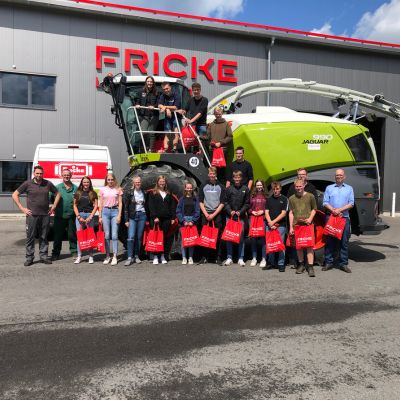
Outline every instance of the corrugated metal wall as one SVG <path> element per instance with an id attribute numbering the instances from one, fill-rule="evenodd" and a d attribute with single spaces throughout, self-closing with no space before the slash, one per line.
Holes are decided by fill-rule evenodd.
<path id="1" fill-rule="evenodd" d="M 232 36 L 216 31 L 199 31 L 170 25 L 166 28 L 156 23 L 144 25 L 133 21 L 73 13 L 61 13 L 56 11 L 7 5 L 0 5 L 0 28 L 1 46 L 0 69 L 20 71 L 32 73 L 57 74 L 56 95 L 56 111 L 46 111 L 0 108 L 1 133 L 0 160 L 12 160 L 12 155 L 16 154 L 16 160 L 32 160 L 35 146 L 39 143 L 59 142 L 100 144 L 109 146 L 115 171 L 121 179 L 127 171 L 126 152 L 121 133 L 114 124 L 110 111 L 111 98 L 95 88 L 95 78 L 104 76 L 108 72 L 121 73 L 124 48 L 144 49 L 149 55 L 156 51 L 160 54 L 160 61 L 166 55 L 174 52 L 183 54 L 189 59 L 196 54 L 199 64 L 211 57 L 218 59 L 232 59 L 238 62 L 237 76 L 240 83 L 267 78 L 267 49 L 271 39 L 251 36 Z M 400 90 L 400 60 L 398 56 L 388 56 L 382 53 L 351 51 L 337 47 L 325 47 L 314 44 L 302 45 L 277 40 L 271 50 L 272 62 L 271 75 L 273 79 L 293 77 L 341 86 L 372 93 L 384 93 L 387 98 L 396 99 Z M 400 192 L 400 183 L 393 171 L 398 169 L 400 163 L 396 154 L 400 143 L 399 126 L 389 120 L 386 125 L 385 184 L 385 209 L 389 209 L 392 191 Z M 272 105 L 282 105 L 301 110 L 312 110 L 320 112 L 331 112 L 330 103 L 323 99 L 305 96 L 272 94 Z M 113 46 L 121 49 L 115 65 L 96 72 L 95 45 Z M 203 92 L 209 99 L 229 88 L 232 84 L 218 84 L 217 80 L 210 82 L 200 73 L 197 80 L 203 85 Z M 264 103 L 265 96 L 261 96 L 246 102 L 246 109 L 254 108 L 257 102 Z M 0 211 L 9 208 L 12 203 L 2 197 L 0 201 Z M 216 78 L 216 64 L 212 70 Z"/>

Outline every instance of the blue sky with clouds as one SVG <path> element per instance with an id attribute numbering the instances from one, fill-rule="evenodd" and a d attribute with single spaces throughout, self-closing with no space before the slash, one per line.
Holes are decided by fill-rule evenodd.
<path id="1" fill-rule="evenodd" d="M 237 20 L 287 28 L 360 38 L 395 43 L 400 43 L 400 0 L 338 0 L 334 1 L 322 0 L 226 0 L 188 0 L 184 3 L 180 0 L 107 0 L 110 2 L 170 11 Z"/>

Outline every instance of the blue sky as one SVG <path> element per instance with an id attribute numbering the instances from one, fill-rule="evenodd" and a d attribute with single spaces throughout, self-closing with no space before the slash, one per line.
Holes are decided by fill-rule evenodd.
<path id="1" fill-rule="evenodd" d="M 185 1 L 179 0 L 107 0 L 110 2 L 177 12 L 188 13 L 205 16 L 216 17 L 288 28 L 337 35 L 341 35 L 365 39 L 400 43 L 400 0 L 338 0 L 334 1 L 322 0 L 226 0 L 202 0 L 198 1 L 190 0 Z"/>

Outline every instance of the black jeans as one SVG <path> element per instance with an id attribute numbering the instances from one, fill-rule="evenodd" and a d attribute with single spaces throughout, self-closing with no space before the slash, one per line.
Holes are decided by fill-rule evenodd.
<path id="1" fill-rule="evenodd" d="M 34 261 L 35 241 L 36 233 L 39 237 L 39 251 L 40 259 L 43 260 L 48 258 L 48 241 L 47 237 L 49 229 L 50 219 L 50 215 L 40 216 L 33 216 L 31 215 L 26 217 L 26 257 L 27 261 Z"/>

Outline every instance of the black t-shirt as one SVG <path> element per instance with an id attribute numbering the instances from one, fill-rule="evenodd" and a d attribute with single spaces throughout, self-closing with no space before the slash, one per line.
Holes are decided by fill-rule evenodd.
<path id="1" fill-rule="evenodd" d="M 183 206 L 184 212 L 184 216 L 192 216 L 194 213 L 194 198 L 192 197 L 184 197 L 183 203 L 184 201 L 184 208 Z"/>
<path id="2" fill-rule="evenodd" d="M 89 196 L 89 192 L 87 191 L 83 191 L 81 192 L 81 196 L 79 202 L 78 204 L 77 202 L 77 207 L 79 212 L 91 213 L 93 210 L 93 205 L 90 201 Z"/>
<path id="3" fill-rule="evenodd" d="M 266 208 L 269 212 L 269 213 L 271 220 L 273 220 L 283 211 L 287 211 L 288 207 L 288 199 L 284 195 L 280 195 L 282 196 L 276 197 L 272 196 L 267 199 Z M 280 226 L 286 226 L 286 218 L 284 218 L 278 222 Z"/>
<path id="4" fill-rule="evenodd" d="M 248 185 L 249 180 L 253 180 L 253 172 L 252 165 L 246 160 L 245 160 L 241 162 L 237 162 L 236 160 L 232 162 L 227 175 L 226 178 L 230 181 L 232 185 L 234 184 L 233 177 L 233 172 L 237 171 L 241 171 L 242 173 L 242 182 L 240 182 L 244 185 Z"/>
<path id="5" fill-rule="evenodd" d="M 201 113 L 201 114 L 200 118 L 196 121 L 195 120 L 195 125 L 206 125 L 207 114 L 208 100 L 206 97 L 203 96 L 199 99 L 194 98 L 196 97 L 191 97 L 188 102 L 186 108 L 186 110 L 190 119 L 192 118 L 199 113 Z"/>

